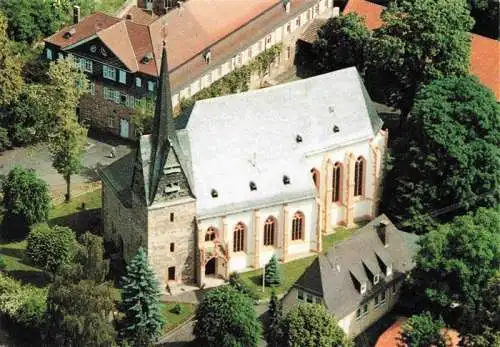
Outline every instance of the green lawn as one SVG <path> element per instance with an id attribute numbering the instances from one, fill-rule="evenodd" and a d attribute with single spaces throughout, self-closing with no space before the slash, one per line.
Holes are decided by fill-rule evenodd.
<path id="1" fill-rule="evenodd" d="M 335 244 L 347 238 L 356 230 L 366 225 L 370 221 L 362 221 L 357 223 L 357 225 L 353 228 L 340 227 L 334 228 L 335 232 L 322 237 L 322 246 L 324 253 L 331 247 Z"/>
<path id="2" fill-rule="evenodd" d="M 164 328 L 164 334 L 170 331 L 184 322 L 190 317 L 194 315 L 195 309 L 195 305 L 188 303 L 179 303 L 179 305 L 183 308 L 180 314 L 173 313 L 172 311 L 174 307 L 177 303 L 164 303 L 162 309 L 162 313 L 167 322 Z"/>
<path id="3" fill-rule="evenodd" d="M 281 265 L 284 276 L 284 281 L 279 287 L 275 287 L 276 293 L 279 294 L 287 292 L 290 288 L 303 273 L 308 266 L 313 262 L 316 256 L 308 257 L 292 261 Z M 266 298 L 270 297 L 273 288 L 266 287 L 263 293 L 262 288 L 262 269 L 246 272 L 240 274 L 241 279 L 261 298 Z"/>
<path id="4" fill-rule="evenodd" d="M 92 209 L 97 209 L 101 208 L 101 190 L 100 189 L 81 195 L 72 199 L 71 203 L 62 203 L 57 205 L 53 207 L 49 214 L 49 220 L 54 220 L 58 218 L 65 217 L 80 212 L 82 209 L 82 203 L 85 203 L 85 209 L 91 210 Z"/>

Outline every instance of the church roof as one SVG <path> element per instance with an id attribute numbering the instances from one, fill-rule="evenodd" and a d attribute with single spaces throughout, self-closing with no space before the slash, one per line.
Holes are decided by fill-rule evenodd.
<path id="1" fill-rule="evenodd" d="M 197 216 L 201 217 L 225 213 L 237 209 L 254 208 L 264 204 L 276 203 L 315 196 L 314 187 L 307 161 L 307 156 L 373 138 L 381 128 L 382 122 L 371 105 L 371 101 L 355 68 L 349 68 L 314 77 L 273 87 L 199 101 L 195 104 L 185 129 L 179 137 L 184 153 L 189 153 L 190 161 L 189 168 L 192 181 L 191 188 L 197 199 Z M 289 178 L 290 184 L 284 184 L 284 175 Z M 257 189 L 250 189 L 250 182 L 254 182 Z M 217 192 L 217 197 L 212 196 L 213 191 Z M 302 139 L 298 143 L 297 134 Z"/>

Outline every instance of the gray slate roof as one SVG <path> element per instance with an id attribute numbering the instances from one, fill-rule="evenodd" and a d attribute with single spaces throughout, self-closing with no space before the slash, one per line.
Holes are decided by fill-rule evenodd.
<path id="1" fill-rule="evenodd" d="M 197 199 L 197 217 L 229 212 L 237 208 L 251 207 L 272 201 L 281 202 L 300 196 L 305 198 L 314 196 L 314 188 L 306 158 L 310 154 L 373 138 L 380 129 L 382 122 L 372 106 L 357 70 L 353 67 L 318 76 L 273 87 L 198 101 L 192 111 L 185 130 L 177 134 L 185 153 L 190 153 L 191 187 Z M 283 175 L 289 176 L 291 184 L 283 185 Z M 257 190 L 251 191 L 249 187 L 250 180 L 256 183 Z M 218 190 L 218 198 L 211 197 L 212 189 Z M 337 134 L 332 131 L 335 124 L 341 129 Z M 300 144 L 295 141 L 298 134 L 303 138 Z"/>
<path id="2" fill-rule="evenodd" d="M 323 297 L 327 309 L 339 319 L 352 312 L 390 282 L 395 279 L 399 278 L 413 268 L 414 264 L 412 259 L 417 250 L 417 244 L 418 236 L 398 230 L 385 215 L 381 215 L 365 226 L 357 230 L 347 239 L 333 246 L 325 254 L 321 254 L 318 258 L 304 273 L 297 281 L 294 286 L 311 292 Z M 376 227 L 382 221 L 388 221 L 387 230 L 389 237 L 389 246 L 385 247 L 377 234 Z M 378 285 L 373 285 L 367 267 L 381 276 Z M 381 262 L 387 265 L 392 264 L 393 275 L 387 278 L 383 270 Z M 357 285 L 364 282 L 367 284 L 367 292 L 362 296 Z"/>

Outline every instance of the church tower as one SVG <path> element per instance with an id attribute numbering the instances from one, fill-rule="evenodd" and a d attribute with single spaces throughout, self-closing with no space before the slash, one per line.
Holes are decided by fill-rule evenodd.
<path id="1" fill-rule="evenodd" d="M 136 156 L 132 184 L 133 195 L 137 205 L 142 205 L 147 211 L 147 245 L 148 259 L 162 285 L 172 290 L 178 285 L 184 283 L 194 283 L 196 279 L 196 246 L 195 217 L 196 209 L 195 198 L 190 187 L 187 168 L 189 159 L 181 148 L 174 123 L 170 88 L 166 45 L 164 43 L 161 65 L 161 72 L 159 80 L 153 124 L 152 135 L 141 136 Z"/>

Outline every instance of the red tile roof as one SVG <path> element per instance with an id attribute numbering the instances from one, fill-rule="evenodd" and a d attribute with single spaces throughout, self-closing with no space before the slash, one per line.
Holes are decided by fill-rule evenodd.
<path id="1" fill-rule="evenodd" d="M 378 339 L 375 347 L 397 347 L 401 346 L 403 347 L 407 347 L 407 344 L 402 344 L 401 339 L 402 325 L 409 319 L 405 317 L 399 317 L 394 324 L 389 327 Z M 443 333 L 446 333 L 451 340 L 451 347 L 458 347 L 460 340 L 459 335 L 457 331 L 452 329 L 444 329 Z"/>
<path id="2" fill-rule="evenodd" d="M 381 5 L 375 4 L 371 2 L 363 0 L 349 0 L 343 12 L 345 14 L 353 12 L 358 14 L 364 18 L 367 26 L 371 30 L 372 30 L 382 26 L 383 22 L 381 18 L 381 14 L 385 7 Z"/>
<path id="3" fill-rule="evenodd" d="M 479 78 L 482 83 L 493 91 L 496 96 L 497 100 L 500 100 L 500 42 L 477 34 L 472 34 L 470 68 L 472 73 Z M 368 28 L 372 30 L 380 27 L 383 23 L 381 16 L 384 7 L 365 0 L 350 0 L 344 9 L 344 13 L 355 12 L 364 17 Z"/>

